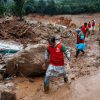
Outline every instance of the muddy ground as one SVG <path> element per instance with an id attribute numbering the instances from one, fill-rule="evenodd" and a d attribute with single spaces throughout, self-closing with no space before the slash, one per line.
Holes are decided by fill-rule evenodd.
<path id="1" fill-rule="evenodd" d="M 67 46 L 71 48 L 71 60 L 72 60 L 70 68 L 66 66 L 66 69 L 68 73 L 69 83 L 71 84 L 65 84 L 62 78 L 58 79 L 52 79 L 50 85 L 50 90 L 48 94 L 45 94 L 43 88 L 43 83 L 44 75 L 39 77 L 30 78 L 20 77 L 16 77 L 12 80 L 9 80 L 9 83 L 10 82 L 14 83 L 14 88 L 12 89 L 16 94 L 18 100 L 100 100 L 100 77 L 99 79 L 100 75 L 100 33 L 98 30 L 97 26 L 96 26 L 96 30 L 95 33 L 90 32 L 92 33 L 86 38 L 86 42 L 87 48 L 84 55 L 80 54 L 78 58 L 76 60 L 75 55 L 75 43 L 76 41 L 75 37 L 65 38 L 62 39 L 62 42 Z M 92 21 L 90 20 L 95 19 L 96 21 L 96 25 L 100 22 L 100 14 L 95 14 L 91 15 L 86 14 L 82 15 L 65 15 L 71 17 L 73 22 L 74 23 L 78 26 L 77 27 L 79 26 L 83 23 L 87 21 Z M 45 18 L 41 18 L 41 20 L 45 21 Z M 53 19 L 51 18 L 49 18 L 49 21 Z M 46 22 L 48 19 L 47 17 Z M 7 83 L 8 81 L 5 81 Z M 38 20 L 38 17 L 37 18 Z M 66 61 L 67 63 L 67 60 Z"/>

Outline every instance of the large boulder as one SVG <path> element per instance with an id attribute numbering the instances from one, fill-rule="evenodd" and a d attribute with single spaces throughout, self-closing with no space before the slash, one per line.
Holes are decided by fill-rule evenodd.
<path id="1" fill-rule="evenodd" d="M 14 73 L 19 73 L 18 75 L 28 76 L 32 76 L 39 75 L 45 72 L 45 71 L 42 66 L 44 65 L 44 57 L 45 45 L 41 44 L 36 44 L 38 45 L 29 46 L 24 50 L 20 52 L 19 52 L 12 57 L 13 58 L 8 59 L 6 66 L 6 74 L 11 75 L 16 74 Z"/>

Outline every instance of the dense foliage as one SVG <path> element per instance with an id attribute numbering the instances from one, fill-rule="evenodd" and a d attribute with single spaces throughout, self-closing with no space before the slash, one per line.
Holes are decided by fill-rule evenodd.
<path id="1" fill-rule="evenodd" d="M 100 12 L 100 0 L 10 0 L 9 2 L 11 3 L 6 2 L 6 4 L 4 4 L 0 3 L 0 15 L 4 14 L 5 11 L 7 13 L 8 12 L 15 15 L 19 16 L 23 16 L 21 15 L 26 14 L 32 13 L 45 14 L 53 15 L 60 14 L 73 14 L 88 13 Z"/>
<path id="2" fill-rule="evenodd" d="M 3 2 L 0 2 L 0 16 L 4 15 L 5 10 L 6 10 L 5 6 Z"/>

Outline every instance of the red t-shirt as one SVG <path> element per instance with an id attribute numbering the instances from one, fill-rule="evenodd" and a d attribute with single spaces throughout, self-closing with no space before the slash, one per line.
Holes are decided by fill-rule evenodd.
<path id="1" fill-rule="evenodd" d="M 91 28 L 91 23 L 88 23 L 88 27 Z"/>
<path id="2" fill-rule="evenodd" d="M 92 25 L 93 26 L 95 26 L 95 22 L 93 20 Z"/>
<path id="3" fill-rule="evenodd" d="M 86 25 L 86 28 L 83 24 L 81 29 L 85 37 L 86 37 L 86 32 L 88 31 L 88 27 Z"/>
<path id="4" fill-rule="evenodd" d="M 62 44 L 61 43 L 59 44 L 55 47 L 54 48 L 49 45 L 48 46 L 48 50 L 50 54 L 50 64 L 54 65 L 55 66 L 64 66 L 64 56 L 62 50 Z"/>
<path id="5" fill-rule="evenodd" d="M 77 44 L 82 43 L 84 43 L 84 40 L 79 38 L 81 37 L 78 35 L 77 36 Z"/>

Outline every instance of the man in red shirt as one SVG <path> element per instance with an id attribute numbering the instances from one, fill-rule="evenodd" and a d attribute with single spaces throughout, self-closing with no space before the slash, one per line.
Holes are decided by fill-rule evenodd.
<path id="1" fill-rule="evenodd" d="M 92 32 L 94 32 L 95 28 L 95 22 L 96 21 L 92 20 Z"/>
<path id="2" fill-rule="evenodd" d="M 89 31 L 88 34 L 89 36 L 91 29 L 91 24 L 89 20 L 88 27 Z"/>
<path id="3" fill-rule="evenodd" d="M 77 58 L 80 52 L 82 52 L 84 54 L 85 53 L 84 50 L 86 47 L 85 42 L 84 44 L 85 37 L 82 31 L 80 30 L 82 29 L 76 29 L 77 37 L 76 49 L 76 53 L 75 57 Z"/>
<path id="4" fill-rule="evenodd" d="M 85 24 L 81 26 L 81 29 L 85 37 L 87 36 L 87 32 L 89 32 L 89 30 L 87 24 L 88 23 L 83 23 Z"/>
<path id="5" fill-rule="evenodd" d="M 65 55 L 69 61 L 70 59 L 70 53 L 63 44 L 59 43 L 61 42 L 57 40 L 60 40 L 54 37 L 52 37 L 49 42 L 49 44 L 45 52 L 45 62 L 46 60 L 45 64 L 49 59 L 49 65 L 47 69 L 44 81 L 44 90 L 46 93 L 49 89 L 49 84 L 50 78 L 55 77 L 63 76 L 64 80 L 64 82 L 67 82 L 68 80 L 68 76 L 67 78 L 66 73 L 64 65 L 64 55 L 62 54 L 66 54 Z"/>
<path id="6" fill-rule="evenodd" d="M 91 24 L 89 20 L 88 27 L 90 31 L 91 28 Z"/>

